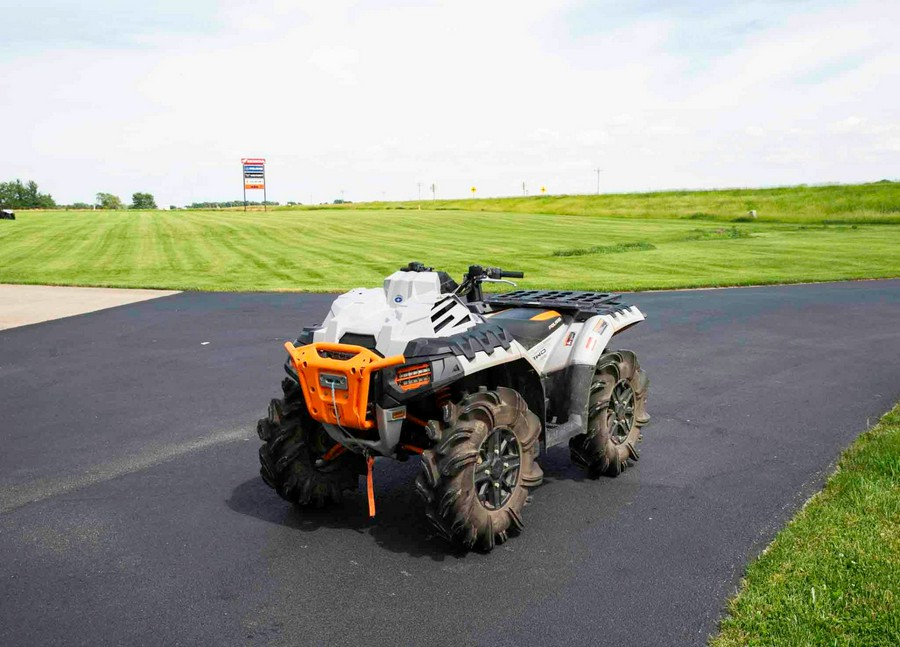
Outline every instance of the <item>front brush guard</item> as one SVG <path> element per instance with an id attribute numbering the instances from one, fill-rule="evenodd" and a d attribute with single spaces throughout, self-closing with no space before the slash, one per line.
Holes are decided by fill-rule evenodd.
<path id="1" fill-rule="evenodd" d="M 369 430 L 376 426 L 375 421 L 368 419 L 368 400 L 371 375 L 377 370 L 405 363 L 404 355 L 399 355 L 383 358 L 367 348 L 355 345 L 325 342 L 314 343 L 296 347 L 287 341 L 284 346 L 288 353 L 294 368 L 311 416 L 319 422 L 350 429 Z"/>

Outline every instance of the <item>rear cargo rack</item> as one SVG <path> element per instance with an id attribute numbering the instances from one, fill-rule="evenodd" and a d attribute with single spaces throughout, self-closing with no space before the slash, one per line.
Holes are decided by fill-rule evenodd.
<path id="1" fill-rule="evenodd" d="M 621 295 L 613 293 L 607 293 L 582 291 L 536 290 L 517 290 L 511 292 L 491 295 L 484 300 L 487 305 L 498 307 L 522 307 L 549 308 L 573 315 L 578 322 L 597 315 L 612 314 L 619 311 L 628 309 L 632 306 L 621 301 Z"/>

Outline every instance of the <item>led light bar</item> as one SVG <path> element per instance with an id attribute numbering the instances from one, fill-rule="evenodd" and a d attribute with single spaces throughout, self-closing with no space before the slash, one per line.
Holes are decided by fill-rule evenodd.
<path id="1" fill-rule="evenodd" d="M 424 363 L 399 368 L 397 372 L 395 381 L 398 387 L 405 391 L 416 389 L 431 383 L 432 379 L 432 373 L 430 364 Z"/>

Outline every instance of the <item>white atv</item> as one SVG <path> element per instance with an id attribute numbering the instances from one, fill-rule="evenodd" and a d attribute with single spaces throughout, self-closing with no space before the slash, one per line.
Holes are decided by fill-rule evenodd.
<path id="1" fill-rule="evenodd" d="M 353 290 L 338 297 L 322 325 L 304 328 L 296 343 L 287 343 L 283 399 L 272 399 L 267 416 L 259 421 L 261 476 L 283 499 L 303 505 L 320 505 L 339 500 L 344 490 L 356 490 L 359 474 L 366 474 L 370 516 L 375 513 L 371 471 L 376 455 L 405 460 L 412 454 L 421 454 L 422 469 L 415 486 L 426 502 L 426 515 L 441 535 L 468 548 L 489 549 L 523 527 L 522 512 L 530 489 L 542 483 L 543 473 L 536 460 L 539 453 L 568 440 L 572 459 L 594 476 L 616 475 L 639 456 L 635 447 L 645 422 L 648 381 L 632 351 L 605 349 L 614 335 L 645 319 L 636 307 L 622 303 L 618 295 L 592 292 L 520 290 L 483 297 L 482 283 L 522 277 L 522 273 L 472 265 L 459 286 L 445 273 L 413 263 L 386 278 L 383 287 Z"/>

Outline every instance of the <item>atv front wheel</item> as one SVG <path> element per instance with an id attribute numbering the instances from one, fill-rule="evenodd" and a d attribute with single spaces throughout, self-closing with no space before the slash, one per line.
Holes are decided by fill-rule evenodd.
<path id="1" fill-rule="evenodd" d="M 609 352 L 602 356 L 598 362 L 590 389 L 587 433 L 577 435 L 569 440 L 570 452 L 573 462 L 587 469 L 592 477 L 603 475 L 616 476 L 639 457 L 635 446 L 640 436 L 641 428 L 650 418 L 645 411 L 649 382 L 634 353 L 626 350 Z"/>
<path id="2" fill-rule="evenodd" d="M 282 383 L 284 398 L 271 400 L 266 418 L 258 420 L 257 432 L 263 443 L 259 451 L 260 473 L 264 481 L 285 500 L 304 506 L 323 507 L 327 504 L 340 501 L 344 490 L 355 490 L 358 485 L 358 475 L 363 471 L 363 458 L 337 446 L 320 423 L 312 419 L 307 409 L 303 394 L 298 384 L 289 378 L 285 378 Z"/>
<path id="3" fill-rule="evenodd" d="M 438 445 L 422 454 L 422 472 L 416 479 L 416 489 L 426 502 L 426 516 L 442 536 L 467 548 L 476 548 L 487 551 L 507 539 L 510 529 L 517 531 L 523 529 L 522 514 L 529 488 L 541 484 L 542 473 L 535 460 L 541 426 L 538 417 L 530 411 L 524 399 L 514 390 L 502 386 L 493 391 L 483 390 L 465 397 L 459 403 L 451 405 L 446 428 Z"/>

